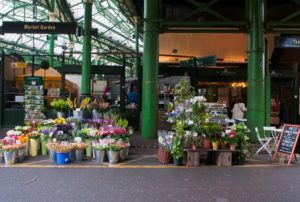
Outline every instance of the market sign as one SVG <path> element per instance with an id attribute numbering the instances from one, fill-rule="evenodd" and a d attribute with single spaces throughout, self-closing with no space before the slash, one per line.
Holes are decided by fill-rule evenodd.
<path id="1" fill-rule="evenodd" d="M 300 48 L 300 36 L 289 36 L 287 37 L 276 37 L 275 40 L 275 47 L 278 48 Z"/>
<path id="2" fill-rule="evenodd" d="M 44 78 L 40 77 L 26 76 L 25 79 L 25 85 L 34 86 L 43 85 L 43 79 Z"/>
<path id="3" fill-rule="evenodd" d="M 282 155 L 283 156 L 287 156 L 289 160 L 288 161 L 288 165 L 290 165 L 292 158 L 293 158 L 298 141 L 300 132 L 300 125 L 297 125 L 285 124 L 282 132 L 280 136 L 280 138 L 276 147 L 276 150 L 274 156 L 273 155 L 274 160 L 276 159 L 278 154 Z"/>
<path id="4" fill-rule="evenodd" d="M 8 33 L 27 33 L 48 34 L 75 34 L 77 26 L 76 23 L 72 23 L 64 22 L 66 23 L 58 22 L 18 22 L 4 21 L 1 28 L 1 34 Z"/>

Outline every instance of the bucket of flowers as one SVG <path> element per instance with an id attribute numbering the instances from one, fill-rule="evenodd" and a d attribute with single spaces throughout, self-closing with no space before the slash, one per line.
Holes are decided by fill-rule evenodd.
<path id="1" fill-rule="evenodd" d="M 85 150 L 89 145 L 87 143 L 81 142 L 76 142 L 75 144 L 74 142 L 74 147 L 75 151 L 76 155 L 75 153 L 76 161 L 78 162 L 82 161 L 83 157 L 83 150 Z"/>
<path id="2" fill-rule="evenodd" d="M 31 156 L 37 156 L 38 152 L 39 144 L 40 133 L 37 131 L 32 131 L 28 133 L 28 136 L 30 140 L 30 146 Z"/>
<path id="3" fill-rule="evenodd" d="M 67 102 L 62 99 L 54 99 L 50 104 L 50 105 L 52 108 L 57 114 L 57 118 L 61 118 L 65 117 L 66 113 L 68 110 L 68 106 Z"/>
<path id="4" fill-rule="evenodd" d="M 74 147 L 70 144 L 66 143 L 67 144 L 63 143 L 56 143 L 54 149 L 54 150 L 56 154 L 56 160 L 57 164 L 66 164 L 68 162 L 69 158 L 69 153 L 72 149 Z"/>

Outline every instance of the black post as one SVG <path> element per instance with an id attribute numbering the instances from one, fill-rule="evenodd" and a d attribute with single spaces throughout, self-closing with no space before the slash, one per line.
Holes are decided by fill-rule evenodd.
<path id="1" fill-rule="evenodd" d="M 65 84 L 65 72 L 62 72 L 61 75 L 61 95 L 62 99 L 66 99 Z"/>
<path id="2" fill-rule="evenodd" d="M 4 72 L 5 58 L 5 54 L 3 50 L 1 56 L 0 73 L 1 74 L 0 79 L 1 79 L 0 82 L 0 96 L 1 94 L 0 103 L 0 126 L 2 129 L 3 125 L 3 110 L 4 106 L 3 108 L 4 100 L 4 75 L 5 77 Z"/>
<path id="3" fill-rule="evenodd" d="M 124 54 L 123 57 L 123 64 L 122 69 L 121 73 L 122 72 L 120 76 L 121 76 L 120 81 L 120 108 L 121 112 L 124 112 L 125 110 L 125 73 L 126 59 Z"/>
<path id="4" fill-rule="evenodd" d="M 35 66 L 34 67 L 35 63 L 35 55 L 32 55 L 32 76 L 34 76 Z"/>

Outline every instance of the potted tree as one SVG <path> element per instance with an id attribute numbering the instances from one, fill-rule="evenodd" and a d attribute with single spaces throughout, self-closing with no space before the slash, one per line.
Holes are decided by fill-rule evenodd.
<path id="1" fill-rule="evenodd" d="M 179 166 L 182 165 L 182 161 L 184 153 L 183 148 L 184 136 L 185 132 L 184 127 L 185 129 L 184 123 L 182 120 L 178 120 L 173 128 L 175 132 L 175 136 L 173 140 L 171 153 L 173 157 L 173 161 L 175 165 Z"/>

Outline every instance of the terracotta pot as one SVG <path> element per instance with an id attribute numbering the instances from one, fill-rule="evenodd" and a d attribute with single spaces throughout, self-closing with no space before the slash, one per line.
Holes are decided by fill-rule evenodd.
<path id="1" fill-rule="evenodd" d="M 228 144 L 224 143 L 222 143 L 220 144 L 221 148 L 222 149 L 228 149 Z"/>
<path id="2" fill-rule="evenodd" d="M 171 153 L 168 151 L 162 149 L 158 149 L 158 161 L 162 163 L 170 163 L 171 161 Z"/>
<path id="3" fill-rule="evenodd" d="M 206 149 L 210 149 L 211 147 L 211 143 L 209 139 L 205 138 L 203 141 L 203 147 Z"/>
<path id="4" fill-rule="evenodd" d="M 230 150 L 234 151 L 235 149 L 236 151 L 236 146 L 238 145 L 234 144 L 230 144 Z"/>

